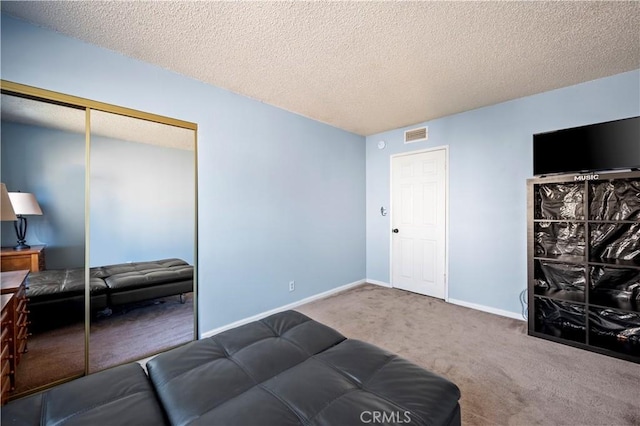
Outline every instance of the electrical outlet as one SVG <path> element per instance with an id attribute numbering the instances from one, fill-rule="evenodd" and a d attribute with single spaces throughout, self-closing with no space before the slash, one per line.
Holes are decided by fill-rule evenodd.
<path id="1" fill-rule="evenodd" d="M 290 281 L 289 284 L 289 291 L 291 292 L 295 290 L 295 281 Z"/>

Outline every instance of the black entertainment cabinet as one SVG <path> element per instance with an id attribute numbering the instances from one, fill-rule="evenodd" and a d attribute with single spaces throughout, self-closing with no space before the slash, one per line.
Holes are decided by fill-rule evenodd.
<path id="1" fill-rule="evenodd" d="M 640 363 L 640 171 L 577 173 L 527 179 L 528 215 L 527 239 L 528 249 L 528 334 L 534 336 L 638 363 Z"/>

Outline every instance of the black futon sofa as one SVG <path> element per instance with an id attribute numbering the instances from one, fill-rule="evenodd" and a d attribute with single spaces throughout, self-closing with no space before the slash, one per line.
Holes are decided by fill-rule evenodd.
<path id="1" fill-rule="evenodd" d="M 180 259 L 171 258 L 153 261 L 116 264 L 90 268 L 90 291 L 91 307 L 94 312 L 112 307 L 145 300 L 176 295 L 182 295 L 193 291 L 193 266 Z M 32 272 L 28 275 L 26 283 L 30 310 L 52 308 L 62 311 L 72 304 L 84 306 L 85 268 L 75 268 L 73 269 L 57 269 Z"/>
<path id="2" fill-rule="evenodd" d="M 460 391 L 455 384 L 404 359 L 365 342 L 346 338 L 338 332 L 295 311 L 285 311 L 205 339 L 192 342 L 154 357 L 146 363 L 148 376 L 139 363 L 131 363 L 105 370 L 21 399 L 9 402 L 1 411 L 3 425 L 236 425 L 249 426 L 397 424 L 422 425 L 461 425 Z"/>

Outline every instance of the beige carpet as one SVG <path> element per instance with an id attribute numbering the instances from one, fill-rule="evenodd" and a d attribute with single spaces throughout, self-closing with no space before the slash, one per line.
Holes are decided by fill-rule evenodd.
<path id="1" fill-rule="evenodd" d="M 462 422 L 464 426 L 481 425 L 594 425 L 605 426 L 640 425 L 640 365 L 529 336 L 524 322 L 446 303 L 440 300 L 399 290 L 366 284 L 324 299 L 301 306 L 297 310 L 340 331 L 347 337 L 364 340 L 396 353 L 453 381 L 461 390 Z"/>

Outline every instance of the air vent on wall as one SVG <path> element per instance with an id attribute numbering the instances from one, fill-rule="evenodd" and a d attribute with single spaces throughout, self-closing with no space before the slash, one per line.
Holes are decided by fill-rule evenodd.
<path id="1" fill-rule="evenodd" d="M 408 130 L 404 132 L 404 144 L 410 143 L 427 140 L 428 138 L 428 129 L 425 125 L 425 127 L 416 128 L 414 129 Z"/>

